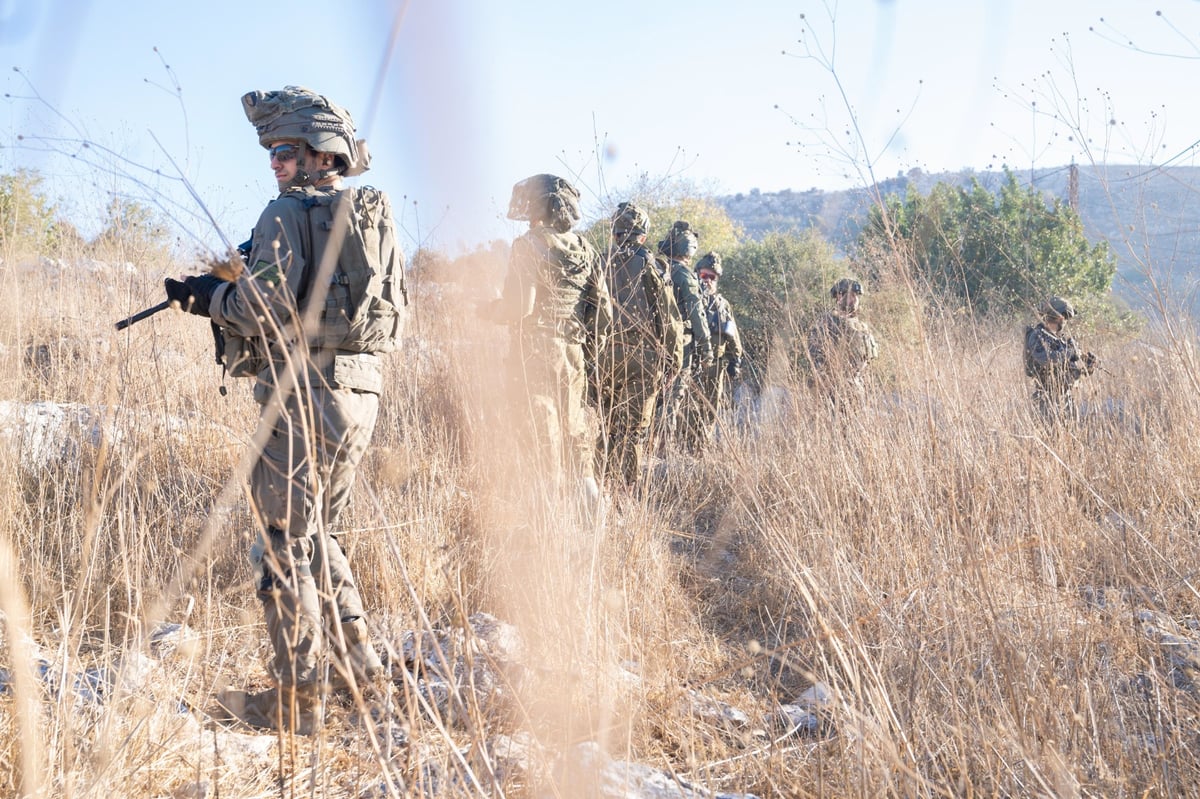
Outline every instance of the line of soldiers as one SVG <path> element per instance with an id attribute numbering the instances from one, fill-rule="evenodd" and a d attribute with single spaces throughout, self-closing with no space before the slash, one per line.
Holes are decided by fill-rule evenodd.
<path id="1" fill-rule="evenodd" d="M 566 338 L 580 350 L 570 356 L 570 370 L 555 358 L 550 374 L 558 376 L 545 386 L 528 383 L 543 412 L 557 414 L 560 424 L 536 424 L 537 430 L 559 430 L 563 439 L 539 444 L 549 452 L 571 439 L 590 494 L 598 495 L 597 473 L 615 483 L 636 487 L 642 477 L 656 419 L 668 445 L 699 454 L 712 440 L 726 379 L 738 380 L 744 353 L 733 310 L 717 288 L 723 269 L 720 253 L 708 252 L 693 263 L 699 251 L 699 237 L 686 221 L 675 222 L 652 255 L 646 247 L 648 215 L 631 202 L 622 202 L 611 217 L 612 244 L 603 258 L 570 228 L 580 219 L 578 190 L 562 178 L 543 173 L 515 185 L 508 218 L 530 222 L 530 230 L 514 244 L 505 302 L 511 307 L 507 319 L 519 325 L 518 355 L 525 374 L 537 372 L 532 363 L 545 348 L 532 345 L 531 333 Z M 832 307 L 810 329 L 807 342 L 813 385 L 835 412 L 859 409 L 865 401 L 864 371 L 880 350 L 869 325 L 858 316 L 864 286 L 858 280 L 843 277 L 830 288 Z M 1073 340 L 1062 332 L 1064 322 L 1076 315 L 1072 305 L 1055 296 L 1042 307 L 1043 320 L 1026 335 L 1026 370 L 1036 381 L 1034 404 L 1041 419 L 1053 422 L 1076 416 L 1071 386 L 1099 366 L 1093 353 L 1081 354 Z M 587 387 L 602 419 L 594 460 L 589 459 L 582 405 Z M 539 305 L 537 297 L 559 296 L 555 302 Z M 565 374 L 569 390 L 559 392 Z"/>
<path id="2" fill-rule="evenodd" d="M 572 228 L 580 219 L 578 190 L 561 177 L 541 173 L 514 185 L 508 218 L 529 223 L 529 230 L 514 242 L 503 294 L 487 315 L 515 326 L 512 363 L 523 380 L 531 427 L 550 474 L 577 473 L 592 500 L 599 495 L 598 479 L 636 490 L 642 480 L 656 422 L 667 440 L 697 454 L 711 441 L 726 380 L 740 377 L 743 351 L 732 308 L 716 287 L 723 271 L 720 254 L 710 251 L 691 266 L 699 250 L 699 238 L 686 221 L 675 222 L 653 255 L 646 246 L 649 216 L 633 202 L 622 202 L 611 217 L 612 244 L 602 257 Z M 583 406 L 588 397 L 601 416 L 598 440 L 588 441 Z"/>

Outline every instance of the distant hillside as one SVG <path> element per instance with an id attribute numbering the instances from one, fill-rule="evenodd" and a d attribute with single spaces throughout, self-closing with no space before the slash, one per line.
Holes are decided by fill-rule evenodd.
<path id="1" fill-rule="evenodd" d="M 1118 276 L 1114 286 L 1115 293 L 1134 307 L 1144 308 L 1153 304 L 1150 275 L 1169 292 L 1168 303 L 1195 310 L 1196 267 L 1200 257 L 1200 167 L 1150 167 L 1131 165 L 1109 165 L 1095 168 L 1081 166 L 1078 170 L 1078 206 L 1089 239 L 1107 241 L 1118 259 Z M 850 249 L 871 203 L 871 194 L 863 189 L 826 192 L 818 190 L 765 193 L 755 190 L 719 198 L 726 211 L 755 238 L 773 231 L 795 231 L 814 227 L 845 251 Z M 904 194 L 911 185 L 924 194 L 940 181 L 968 187 L 973 178 L 989 189 L 998 190 L 1004 179 L 1003 172 L 965 172 L 929 174 L 916 170 L 881 182 L 883 194 Z M 1019 180 L 1036 186 L 1048 196 L 1068 200 L 1071 168 L 1064 166 L 1016 173 Z"/>

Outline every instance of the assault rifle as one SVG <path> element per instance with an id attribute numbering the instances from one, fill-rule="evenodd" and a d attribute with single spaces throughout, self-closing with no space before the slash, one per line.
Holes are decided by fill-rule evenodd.
<path id="1" fill-rule="evenodd" d="M 116 330 L 121 331 L 140 321 L 171 307 L 171 300 L 166 300 L 155 305 L 138 312 L 115 323 Z M 244 263 L 248 263 L 252 242 L 252 238 L 237 246 L 236 250 Z M 217 268 L 214 264 L 214 272 Z M 235 279 L 235 276 L 227 279 Z"/>
<path id="2" fill-rule="evenodd" d="M 120 331 L 136 323 L 170 307 L 170 300 L 152 306 L 119 321 L 115 323 L 116 330 Z"/>

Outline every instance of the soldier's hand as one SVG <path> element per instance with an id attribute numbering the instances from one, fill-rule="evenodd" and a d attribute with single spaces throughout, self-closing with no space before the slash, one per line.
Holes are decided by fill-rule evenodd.
<path id="1" fill-rule="evenodd" d="M 1100 359 L 1094 354 L 1089 352 L 1084 355 L 1084 360 L 1086 371 L 1090 373 L 1100 366 Z"/>
<path id="2" fill-rule="evenodd" d="M 726 371 L 729 378 L 733 381 L 740 379 L 741 373 L 740 365 L 732 361 L 727 364 Z"/>
<path id="3" fill-rule="evenodd" d="M 183 310 L 200 316 L 209 317 L 209 306 L 213 295 L 218 287 L 226 282 L 211 274 L 189 276 L 182 281 L 169 278 L 164 279 L 164 288 L 169 301 L 178 303 Z"/>

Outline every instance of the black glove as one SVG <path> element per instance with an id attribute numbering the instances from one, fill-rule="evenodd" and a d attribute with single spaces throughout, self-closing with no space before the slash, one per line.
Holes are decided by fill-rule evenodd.
<path id="1" fill-rule="evenodd" d="M 219 286 L 226 282 L 211 274 L 205 274 L 194 276 L 190 276 L 181 281 L 170 278 L 164 279 L 164 286 L 168 299 L 178 303 L 183 310 L 200 316 L 209 317 L 209 306 L 213 295 Z"/>
<path id="2" fill-rule="evenodd" d="M 1084 357 L 1085 371 L 1090 374 L 1099 366 L 1099 360 L 1097 356 L 1090 352 L 1087 352 Z"/>
<path id="3" fill-rule="evenodd" d="M 740 363 L 737 361 L 730 361 L 726 367 L 726 372 L 729 378 L 734 381 L 739 380 L 741 373 Z"/>

